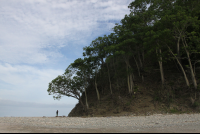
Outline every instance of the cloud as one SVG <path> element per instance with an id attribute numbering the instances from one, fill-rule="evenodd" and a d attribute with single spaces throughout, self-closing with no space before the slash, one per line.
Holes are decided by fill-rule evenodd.
<path id="1" fill-rule="evenodd" d="M 43 69 L 39 69 L 35 67 L 24 65 L 12 65 L 7 63 L 5 64 L 0 64 L 0 76 L 4 76 L 0 78 L 0 92 L 1 90 L 0 98 L 10 100 L 23 101 L 30 102 L 34 102 L 53 103 L 58 102 L 53 99 L 53 96 L 48 95 L 47 88 L 48 90 L 48 83 L 59 75 L 63 74 L 64 72 L 63 70 Z M 78 101 L 77 100 L 72 98 L 66 97 L 64 97 L 60 100 L 66 104 L 74 104 Z"/>
<path id="2" fill-rule="evenodd" d="M 5 77 L 0 77 L 0 81 L 1 80 L 7 83 L 15 85 L 19 85 L 28 84 L 32 86 L 35 86 L 30 84 L 34 83 L 30 80 L 39 80 L 37 81 L 45 80 L 47 78 L 52 78 L 54 76 L 55 78 L 55 75 L 61 74 L 64 72 L 61 70 L 54 70 L 50 69 L 40 70 L 31 66 L 23 65 L 13 65 L 7 63 L 3 64 L 0 64 L 0 74 Z M 28 82 L 30 83 L 27 83 Z"/>
<path id="3" fill-rule="evenodd" d="M 115 23 L 120 21 L 124 16 L 124 15 L 129 13 L 129 9 L 127 7 L 131 0 L 0 0 L 0 30 L 1 28 L 0 37 L 0 86 L 0 100 L 10 100 L 9 105 L 14 101 L 24 102 L 28 105 L 33 102 L 49 104 L 55 104 L 55 105 L 63 103 L 63 105 L 70 104 L 75 104 L 79 101 L 75 99 L 67 97 L 63 97 L 60 101 L 53 100 L 53 97 L 47 94 L 48 83 L 59 75 L 63 74 L 68 65 L 76 59 L 82 56 L 82 48 L 89 45 L 96 38 L 105 34 L 109 34 Z M 12 105 L 9 110 L 13 111 Z M 2 105 L 2 109 L 7 106 Z"/>
<path id="4" fill-rule="evenodd" d="M 8 0 L 1 0 L 0 11 L 0 30 L 1 28 L 0 37 L 0 61 L 11 63 L 19 63 L 38 64 L 51 62 L 55 62 L 56 59 L 66 57 L 65 53 L 61 53 L 58 51 L 64 47 L 70 48 L 73 47 L 82 47 L 86 45 L 88 40 L 92 41 L 91 36 L 96 36 L 110 30 L 113 25 L 114 27 L 114 22 L 110 22 L 110 20 L 118 20 L 122 19 L 125 14 L 129 12 L 128 7 L 128 0 L 119 1 L 113 0 L 55 0 Z M 104 21 L 103 27 L 101 27 L 103 23 L 99 23 L 100 21 Z"/>

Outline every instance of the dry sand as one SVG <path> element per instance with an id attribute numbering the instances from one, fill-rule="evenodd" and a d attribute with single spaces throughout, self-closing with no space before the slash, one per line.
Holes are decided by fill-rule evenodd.
<path id="1" fill-rule="evenodd" d="M 38 117 L 0 117 L 0 133 L 104 133 L 108 132 L 113 133 L 127 133 L 131 132 L 144 133 L 144 132 L 151 133 L 190 133 L 200 133 L 200 114 L 185 114 L 181 115 L 153 115 L 145 117 L 143 116 L 119 117 L 92 117 L 88 118 L 68 117 Z"/>

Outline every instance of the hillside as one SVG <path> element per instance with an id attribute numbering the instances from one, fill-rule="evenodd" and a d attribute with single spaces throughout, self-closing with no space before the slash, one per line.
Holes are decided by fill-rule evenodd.
<path id="1" fill-rule="evenodd" d="M 107 89 L 105 93 L 100 92 L 101 100 L 99 101 L 97 100 L 96 93 L 94 87 L 88 90 L 87 94 L 88 98 L 89 107 L 88 111 L 84 110 L 81 104 L 79 103 L 74 107 L 68 115 L 70 117 L 74 117 L 87 116 L 91 117 L 112 116 L 135 115 L 150 115 L 154 113 L 183 113 L 200 112 L 200 106 L 199 93 L 194 103 L 191 99 L 191 95 L 195 97 L 192 98 L 196 98 L 194 92 L 190 94 L 190 89 L 186 88 L 184 79 L 181 73 L 176 70 L 172 71 L 169 70 L 165 72 L 166 81 L 166 85 L 162 91 L 161 85 L 160 74 L 159 69 L 151 72 L 146 75 L 144 82 L 138 80 L 136 83 L 138 87 L 138 91 L 134 94 L 130 95 L 127 91 L 126 86 L 122 91 L 114 93 L 112 98 Z M 84 93 L 82 97 L 83 102 L 85 102 L 85 98 Z M 116 83 L 111 85 L 116 88 Z M 197 73 L 200 73 L 199 69 Z M 109 88 L 108 84 L 106 88 Z M 199 79 L 197 82 L 199 83 Z"/>
<path id="2" fill-rule="evenodd" d="M 53 95 L 54 99 L 59 99 L 64 96 L 73 97 L 80 101 L 69 114 L 68 116 L 105 116 L 131 114 L 141 114 L 145 115 L 157 112 L 161 113 L 166 112 L 176 113 L 193 112 L 191 111 L 199 112 L 200 100 L 200 69 L 200 19 L 199 10 L 200 2 L 196 0 L 190 1 L 184 1 L 180 0 L 172 1 L 147 1 L 135 0 L 129 4 L 130 14 L 124 16 L 124 18 L 112 28 L 113 32 L 107 35 L 94 39 L 89 46 L 83 47 L 83 58 L 77 58 L 67 68 L 63 74 L 58 76 L 49 83 L 48 91 L 49 95 Z"/>

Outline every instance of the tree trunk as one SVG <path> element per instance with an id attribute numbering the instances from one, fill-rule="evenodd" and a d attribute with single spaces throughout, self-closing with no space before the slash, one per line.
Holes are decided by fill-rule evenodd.
<path id="1" fill-rule="evenodd" d="M 138 71 L 138 74 L 140 78 L 140 69 L 138 64 L 135 58 L 135 56 L 132 57 L 134 58 Z"/>
<path id="2" fill-rule="evenodd" d="M 130 82 L 129 77 L 129 75 L 127 75 L 128 88 L 130 94 L 131 91 L 130 90 L 130 85 L 129 80 Z"/>
<path id="3" fill-rule="evenodd" d="M 85 109 L 85 105 L 83 103 L 81 99 L 79 99 L 80 102 L 83 107 L 83 109 Z"/>
<path id="4" fill-rule="evenodd" d="M 139 49 L 138 52 L 138 57 L 141 69 L 143 66 L 140 56 Z"/>
<path id="5" fill-rule="evenodd" d="M 85 85 L 84 90 L 85 88 L 85 93 L 86 105 L 87 110 L 89 107 L 87 99 L 86 86 L 86 75 L 85 77 Z"/>
<path id="6" fill-rule="evenodd" d="M 133 81 L 134 77 L 132 73 L 130 75 L 130 91 L 132 94 L 134 85 Z"/>
<path id="7" fill-rule="evenodd" d="M 162 85 L 163 88 L 164 82 L 164 74 L 163 69 L 162 62 L 161 49 L 159 49 L 159 56 L 156 48 L 156 53 L 159 58 L 159 62 L 158 60 L 159 64 L 161 77 Z"/>
<path id="8" fill-rule="evenodd" d="M 138 57 L 140 65 L 140 68 L 143 68 L 143 63 L 140 56 L 139 47 L 137 48 L 138 52 Z M 142 80 L 144 83 L 143 73 L 142 75 Z M 144 57 L 143 56 L 143 58 L 144 58 Z"/>
<path id="9" fill-rule="evenodd" d="M 128 87 L 129 93 L 132 93 L 133 83 L 133 78 L 132 74 L 129 74 L 129 69 L 130 67 L 129 62 L 126 58 L 125 62 L 126 62 L 127 73 L 127 77 Z"/>
<path id="10" fill-rule="evenodd" d="M 103 58 L 101 59 L 102 65 L 104 65 L 104 61 Z"/>
<path id="11" fill-rule="evenodd" d="M 179 45 L 180 41 L 180 37 L 178 38 L 177 47 L 177 56 L 180 63 L 183 64 L 181 63 L 180 54 L 180 43 Z"/>
<path id="12" fill-rule="evenodd" d="M 183 73 L 186 83 L 186 84 L 189 88 L 189 82 L 185 72 L 183 68 L 181 63 L 180 63 L 178 59 L 174 54 L 168 45 L 167 46 L 168 48 L 170 53 L 175 57 Z"/>
<path id="13" fill-rule="evenodd" d="M 105 64 L 107 64 L 108 74 L 110 86 L 111 96 L 112 94 L 112 88 L 111 83 L 109 70 L 108 63 Z"/>
<path id="14" fill-rule="evenodd" d="M 195 62 L 194 65 L 194 76 L 196 76 L 195 69 L 196 63 L 200 62 L 200 60 L 199 60 Z"/>
<path id="15" fill-rule="evenodd" d="M 117 73 L 116 68 L 114 62 L 114 57 L 113 59 L 113 64 L 115 72 L 116 75 Z M 119 86 L 118 77 L 116 77 L 117 81 L 117 90 L 119 90 Z"/>
<path id="16" fill-rule="evenodd" d="M 99 102 L 100 98 L 99 92 L 97 87 L 96 78 L 98 76 L 95 76 L 95 85 L 97 96 Z"/>
<path id="17" fill-rule="evenodd" d="M 144 50 L 142 50 L 142 54 L 143 62 L 143 67 L 144 65 Z"/>
<path id="18" fill-rule="evenodd" d="M 186 49 L 186 45 L 188 48 L 188 46 L 185 40 L 183 42 L 183 37 L 182 39 L 183 43 L 185 51 L 186 51 L 187 56 L 188 60 L 191 73 L 191 75 L 193 83 L 195 90 L 197 89 L 197 84 L 195 76 L 193 70 L 190 57 L 188 50 Z"/>
<path id="19" fill-rule="evenodd" d="M 143 64 L 142 70 L 144 73 L 144 45 L 142 48 L 142 66 Z M 144 82 L 143 72 L 142 75 L 142 81 Z"/>
<path id="20" fill-rule="evenodd" d="M 86 104 L 87 110 L 89 108 L 87 100 L 87 96 L 86 89 L 85 87 L 85 94 L 86 100 Z"/>

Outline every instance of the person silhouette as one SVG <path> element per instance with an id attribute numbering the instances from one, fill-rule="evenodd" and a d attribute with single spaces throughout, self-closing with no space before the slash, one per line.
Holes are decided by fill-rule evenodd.
<path id="1" fill-rule="evenodd" d="M 56 114 L 58 117 L 58 111 L 57 109 Z"/>

